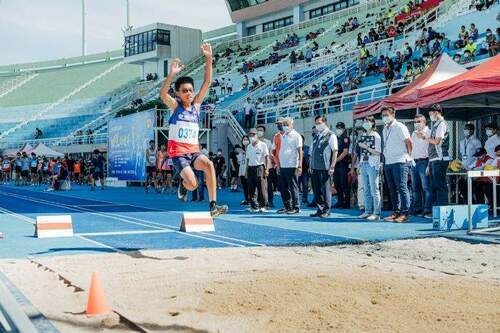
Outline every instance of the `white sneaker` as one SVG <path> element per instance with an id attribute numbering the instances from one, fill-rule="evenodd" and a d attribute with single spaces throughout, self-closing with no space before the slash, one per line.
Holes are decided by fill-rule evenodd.
<path id="1" fill-rule="evenodd" d="M 246 209 L 248 212 L 255 213 L 259 212 L 261 210 L 254 208 L 250 207 Z"/>
<path id="2" fill-rule="evenodd" d="M 358 218 L 363 219 L 365 219 L 371 215 L 373 215 L 368 213 L 363 213 L 363 214 L 358 217 Z"/>
<path id="3" fill-rule="evenodd" d="M 267 211 L 269 210 L 265 207 L 263 207 L 258 210 L 263 213 L 269 212 Z"/>
<path id="4" fill-rule="evenodd" d="M 379 221 L 380 219 L 380 217 L 378 215 L 372 214 L 370 215 L 366 218 L 369 221 Z"/>

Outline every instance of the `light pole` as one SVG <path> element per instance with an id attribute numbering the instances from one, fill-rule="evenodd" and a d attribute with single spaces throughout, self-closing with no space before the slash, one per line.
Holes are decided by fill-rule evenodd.
<path id="1" fill-rule="evenodd" d="M 82 0 L 82 56 L 85 56 L 86 52 L 86 48 L 85 33 L 85 0 Z"/>

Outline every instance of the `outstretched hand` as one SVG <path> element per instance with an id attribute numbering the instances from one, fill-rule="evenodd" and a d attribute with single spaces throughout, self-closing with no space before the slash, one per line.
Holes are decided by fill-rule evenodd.
<path id="1" fill-rule="evenodd" d="M 208 43 L 203 43 L 201 46 L 202 53 L 203 53 L 205 57 L 211 57 L 212 55 L 212 48 L 210 44 Z"/>
<path id="2" fill-rule="evenodd" d="M 177 59 L 173 59 L 171 63 L 170 71 L 173 75 L 177 75 L 180 72 L 186 67 L 182 64 L 180 59 L 176 58 Z"/>

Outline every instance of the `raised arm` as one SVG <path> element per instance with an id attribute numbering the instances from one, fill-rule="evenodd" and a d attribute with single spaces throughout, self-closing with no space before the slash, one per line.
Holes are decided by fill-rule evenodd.
<path id="1" fill-rule="evenodd" d="M 171 85 L 176 75 L 183 70 L 185 66 L 182 64 L 180 59 L 177 58 L 172 60 L 169 73 L 162 86 L 160 90 L 160 97 L 165 104 L 169 107 L 170 111 L 174 111 L 177 107 L 177 103 L 176 99 L 169 95 L 169 90 Z"/>
<path id="2" fill-rule="evenodd" d="M 209 90 L 210 86 L 212 82 L 212 48 L 210 44 L 205 43 L 200 46 L 205 57 L 205 67 L 204 80 L 202 85 L 198 93 L 194 99 L 193 103 L 201 105 L 207 94 Z"/>

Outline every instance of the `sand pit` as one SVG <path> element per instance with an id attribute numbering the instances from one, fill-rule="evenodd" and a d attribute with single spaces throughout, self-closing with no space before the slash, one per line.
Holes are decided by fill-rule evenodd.
<path id="1" fill-rule="evenodd" d="M 72 256 L 38 258 L 39 266 L 27 260 L 0 261 L 0 269 L 62 332 L 131 332 L 131 327 L 120 323 L 117 315 L 89 319 L 81 313 L 85 308 L 87 294 L 65 284 L 58 274 L 66 278 L 75 285 L 87 289 L 92 270 L 99 272 L 109 301 L 112 307 L 148 331 L 157 332 L 425 332 L 500 332 L 500 247 L 493 245 L 475 245 L 438 238 L 399 241 L 353 246 L 315 247 L 214 249 L 191 250 L 147 251 L 130 254 L 78 255 Z"/>

